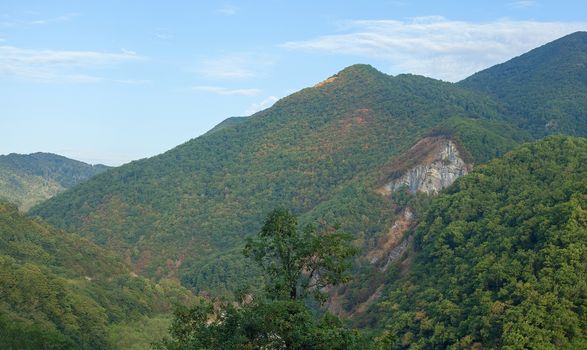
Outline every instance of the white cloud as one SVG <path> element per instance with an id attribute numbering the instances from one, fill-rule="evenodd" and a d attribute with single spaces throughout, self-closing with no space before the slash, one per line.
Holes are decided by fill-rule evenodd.
<path id="1" fill-rule="evenodd" d="M 123 50 L 119 53 L 91 51 L 68 51 L 27 49 L 6 45 L 0 47 L 0 75 L 9 76 L 13 76 L 32 80 L 50 82 L 62 81 L 73 82 L 95 82 L 104 80 L 103 78 L 92 76 L 82 71 L 86 69 L 90 70 L 99 67 L 143 60 L 144 58 L 131 51 Z"/>
<path id="2" fill-rule="evenodd" d="M 174 36 L 166 30 L 162 29 L 158 30 L 157 30 L 154 35 L 155 37 L 156 38 L 160 40 L 169 40 L 174 38 Z"/>
<path id="3" fill-rule="evenodd" d="M 248 116 L 265 109 L 271 107 L 271 106 L 280 99 L 275 96 L 270 96 L 260 102 L 251 104 L 251 106 L 246 110 L 244 114 Z"/>
<path id="4" fill-rule="evenodd" d="M 238 7 L 237 7 L 233 5 L 225 5 L 223 6 L 217 10 L 217 13 L 228 16 L 231 16 L 236 15 L 238 11 Z"/>
<path id="5" fill-rule="evenodd" d="M 265 55 L 253 53 L 238 53 L 236 54 L 230 54 L 217 57 L 210 57 L 201 59 L 197 62 L 196 73 L 205 78 L 214 79 L 230 80 L 252 78 L 258 76 L 263 69 L 274 64 L 274 60 Z"/>
<path id="6" fill-rule="evenodd" d="M 532 0 L 521 0 L 519 1 L 515 1 L 510 3 L 509 6 L 513 8 L 519 9 L 523 9 L 533 7 L 537 5 L 537 2 Z"/>
<path id="7" fill-rule="evenodd" d="M 394 20 L 356 20 L 348 22 L 346 28 L 347 33 L 321 36 L 310 40 L 286 42 L 281 47 L 292 50 L 303 50 L 311 52 L 319 52 L 368 58 L 383 61 L 390 65 L 392 73 L 414 73 L 451 81 L 457 81 L 477 71 L 507 60 L 522 53 L 572 32 L 587 29 L 587 22 L 570 23 L 502 20 L 486 23 L 475 23 L 460 21 L 453 21 L 434 16 L 414 18 L 406 21 Z"/>
<path id="8" fill-rule="evenodd" d="M 193 86 L 191 90 L 210 93 L 221 95 L 230 95 L 249 96 L 253 96 L 258 95 L 261 91 L 258 89 L 253 88 L 239 89 L 231 89 L 223 87 L 215 86 Z"/>
<path id="9" fill-rule="evenodd" d="M 77 13 L 68 13 L 63 15 L 55 17 L 25 21 L 26 24 L 39 25 L 44 25 L 53 23 L 64 22 L 68 21 L 80 15 Z"/>
<path id="10" fill-rule="evenodd" d="M 152 81 L 147 79 L 115 79 L 111 81 L 118 83 L 130 85 L 143 85 L 152 83 Z"/>
<path id="11" fill-rule="evenodd" d="M 62 15 L 54 17 L 43 18 L 29 19 L 11 19 L 10 17 L 6 16 L 4 21 L 0 22 L 0 26 L 5 27 L 31 26 L 44 25 L 69 21 L 74 18 L 80 15 L 77 13 L 67 13 Z"/>

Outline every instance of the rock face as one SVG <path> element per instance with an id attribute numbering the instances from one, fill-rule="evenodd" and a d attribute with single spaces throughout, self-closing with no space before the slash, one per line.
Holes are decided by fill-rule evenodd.
<path id="1" fill-rule="evenodd" d="M 450 139 L 438 137 L 434 138 L 430 137 L 421 140 L 408 151 L 402 158 L 397 161 L 399 167 L 394 170 L 395 175 L 384 185 L 381 191 L 386 194 L 390 194 L 403 186 L 407 186 L 412 193 L 419 192 L 424 192 L 430 194 L 436 193 L 452 184 L 457 178 L 467 174 L 470 170 L 470 165 L 466 163 L 460 153 L 456 144 Z"/>
<path id="2" fill-rule="evenodd" d="M 394 261 L 406 251 L 409 242 L 404 238 L 405 234 L 412 226 L 414 219 L 412 211 L 407 207 L 397 218 L 387 233 L 388 234 L 383 235 L 377 245 L 377 248 L 371 251 L 367 254 L 367 258 L 371 264 L 379 265 L 382 271 L 386 270 L 390 262 Z M 403 248 L 396 249 L 401 246 Z"/>

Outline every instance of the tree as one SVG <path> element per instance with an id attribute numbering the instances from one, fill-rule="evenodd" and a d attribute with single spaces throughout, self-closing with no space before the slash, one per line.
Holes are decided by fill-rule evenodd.
<path id="1" fill-rule="evenodd" d="M 349 277 L 345 272 L 350 266 L 350 258 L 356 254 L 357 250 L 350 243 L 351 235 L 337 232 L 335 228 L 319 234 L 313 225 L 306 225 L 303 229 L 299 229 L 296 217 L 289 211 L 285 209 L 275 209 L 268 215 L 262 228 L 257 236 L 248 240 L 244 250 L 245 255 L 257 261 L 267 276 L 267 289 L 270 298 L 296 300 L 302 297 L 310 296 L 323 303 L 326 299 L 324 288 L 348 281 Z"/>
<path id="2" fill-rule="evenodd" d="M 350 244 L 350 236 L 338 232 L 334 229 L 319 234 L 311 225 L 299 230 L 296 217 L 284 209 L 276 209 L 270 213 L 257 237 L 248 240 L 244 253 L 259 263 L 266 275 L 268 298 L 255 297 L 240 304 L 203 300 L 190 308 L 177 308 L 170 332 L 172 337 L 156 345 L 162 349 L 293 349 L 341 350 L 366 349 L 366 340 L 356 331 L 351 331 L 336 317 L 327 313 L 319 318 L 303 303 L 302 297 L 310 295 L 321 301 L 325 300 L 325 295 L 321 290 L 325 287 L 346 281 L 349 277 L 344 273 L 356 251 Z"/>

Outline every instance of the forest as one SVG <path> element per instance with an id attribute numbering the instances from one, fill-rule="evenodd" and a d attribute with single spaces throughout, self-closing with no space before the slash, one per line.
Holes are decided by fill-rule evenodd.
<path id="1" fill-rule="evenodd" d="M 247 117 L 231 117 L 207 132 L 162 154 L 108 169 L 49 154 L 0 156 L 0 212 L 0 348 L 13 349 L 582 349 L 587 347 L 587 131 L 585 125 L 587 106 L 587 33 L 577 32 L 455 83 L 409 74 L 387 75 L 364 63 L 347 67 L 323 82 L 280 99 L 273 106 Z M 413 178 L 431 183 L 454 175 L 454 182 L 425 193 L 407 183 Z M 399 187 L 386 187 L 390 180 L 409 179 Z"/>

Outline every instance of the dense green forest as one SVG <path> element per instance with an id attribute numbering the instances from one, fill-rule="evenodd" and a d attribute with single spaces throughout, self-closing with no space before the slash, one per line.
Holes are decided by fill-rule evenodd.
<path id="1" fill-rule="evenodd" d="M 170 325 L 172 336 L 158 345 L 165 348 L 205 347 L 226 348 L 297 344 L 298 348 L 419 348 L 585 348 L 587 323 L 587 236 L 587 140 L 577 137 L 551 136 L 540 142 L 526 143 L 554 133 L 587 136 L 585 100 L 587 33 L 575 33 L 455 84 L 409 74 L 388 76 L 367 65 L 352 65 L 323 82 L 277 101 L 274 106 L 251 116 L 230 118 L 205 134 L 157 156 L 114 168 L 80 183 L 93 170 L 65 163 L 58 157 L 48 158 L 42 167 L 31 158 L 12 163 L 9 177 L 0 171 L 0 179 L 18 189 L 13 175 L 18 168 L 34 185 L 29 192 L 43 196 L 74 186 L 31 209 L 27 218 L 13 204 L 0 203 L 0 343 L 8 348 L 145 348 L 153 340 L 160 340 Z M 436 196 L 410 192 L 405 186 L 388 194 L 380 190 L 385 181 L 425 161 L 426 154 L 416 152 L 419 141 L 438 138 L 452 141 L 468 167 L 476 169 Z M 341 230 L 359 254 L 338 267 L 354 277 L 335 279 L 301 298 L 283 298 L 288 285 L 290 295 L 316 280 L 302 278 L 319 255 L 317 234 Z M 268 223 L 264 218 L 275 208 L 289 208 L 288 232 L 303 233 L 308 241 L 296 238 L 284 244 L 307 249 L 294 288 L 286 283 L 261 237 Z M 0 192 L 26 210 L 25 201 L 6 191 Z M 401 243 L 405 247 L 392 262 L 390 250 Z M 169 315 L 175 302 L 186 305 L 177 307 L 173 321 Z M 363 335 L 351 330 L 350 325 L 367 330 Z M 337 313 L 340 319 L 325 312 L 325 306 Z"/>
<path id="2" fill-rule="evenodd" d="M 251 274 L 239 252 L 246 238 L 258 230 L 263 217 L 273 208 L 282 205 L 314 221 L 318 209 L 323 219 L 340 220 L 358 238 L 370 241 L 393 220 L 384 198 L 378 198 L 371 188 L 378 176 L 377 169 L 414 144 L 418 139 L 439 128 L 467 142 L 482 134 L 481 141 L 471 142 L 471 154 L 484 160 L 500 154 L 524 138 L 524 132 L 506 124 L 506 119 L 497 103 L 479 94 L 467 91 L 452 84 L 413 75 L 388 76 L 367 65 L 356 65 L 343 70 L 323 84 L 302 90 L 277 102 L 273 107 L 247 118 L 238 119 L 156 157 L 135 162 L 116 168 L 38 206 L 32 212 L 59 227 L 74 230 L 130 259 L 137 273 L 158 278 L 177 276 L 185 285 L 216 292 L 232 289 Z M 353 206 L 349 205 L 348 193 L 358 193 Z M 364 212 L 367 218 L 362 219 L 358 212 Z"/>
<path id="3" fill-rule="evenodd" d="M 481 71 L 462 81 L 458 85 L 490 95 L 505 105 L 513 122 L 538 137 L 554 133 L 561 133 L 579 136 L 587 135 L 587 69 L 587 32 L 576 32 L 547 44 L 509 61 Z"/>
<path id="4" fill-rule="evenodd" d="M 171 350 L 190 349 L 212 350 L 221 349 L 318 349 L 343 350 L 360 349 L 367 345 L 366 338 L 344 326 L 336 316 L 327 313 L 318 317 L 305 303 L 303 299 L 313 299 L 322 304 L 325 300 L 324 289 L 347 281 L 351 258 L 357 251 L 351 244 L 352 236 L 333 227 L 325 231 L 318 231 L 314 225 L 300 226 L 296 217 L 286 209 L 278 208 L 267 215 L 259 234 L 248 239 L 243 254 L 253 258 L 267 280 L 264 293 L 245 293 L 234 303 L 201 301 L 190 308 L 177 308 L 170 332 L 171 337 L 159 343 L 158 347 Z"/>
<path id="5" fill-rule="evenodd" d="M 587 188 L 587 139 L 556 136 L 539 142 L 524 145 L 501 159 L 495 160 L 460 179 L 444 193 L 435 198 L 416 231 L 415 242 L 415 256 L 409 276 L 390 284 L 384 301 L 379 306 L 387 318 L 386 335 L 395 348 L 501 348 L 582 349 L 587 347 Z"/>
<path id="6" fill-rule="evenodd" d="M 1 202 L 0 209 L 0 343 L 3 349 L 95 349 L 122 348 L 127 337 L 139 336 L 143 341 L 132 344 L 138 349 L 147 347 L 157 334 L 149 334 L 149 325 L 161 332 L 166 326 L 173 305 L 177 303 L 189 303 L 193 298 L 190 293 L 176 282 L 163 280 L 156 284 L 143 277 L 134 275 L 120 258 L 78 235 L 57 230 L 40 221 L 26 218 L 13 205 Z"/>
<path id="7" fill-rule="evenodd" d="M 58 155 L 47 153 L 35 153 L 27 155 L 14 154 L 0 155 L 0 197 L 18 205 L 20 209 L 25 211 L 37 204 L 87 179 L 110 168 L 103 165 L 92 165 L 66 158 Z"/>

